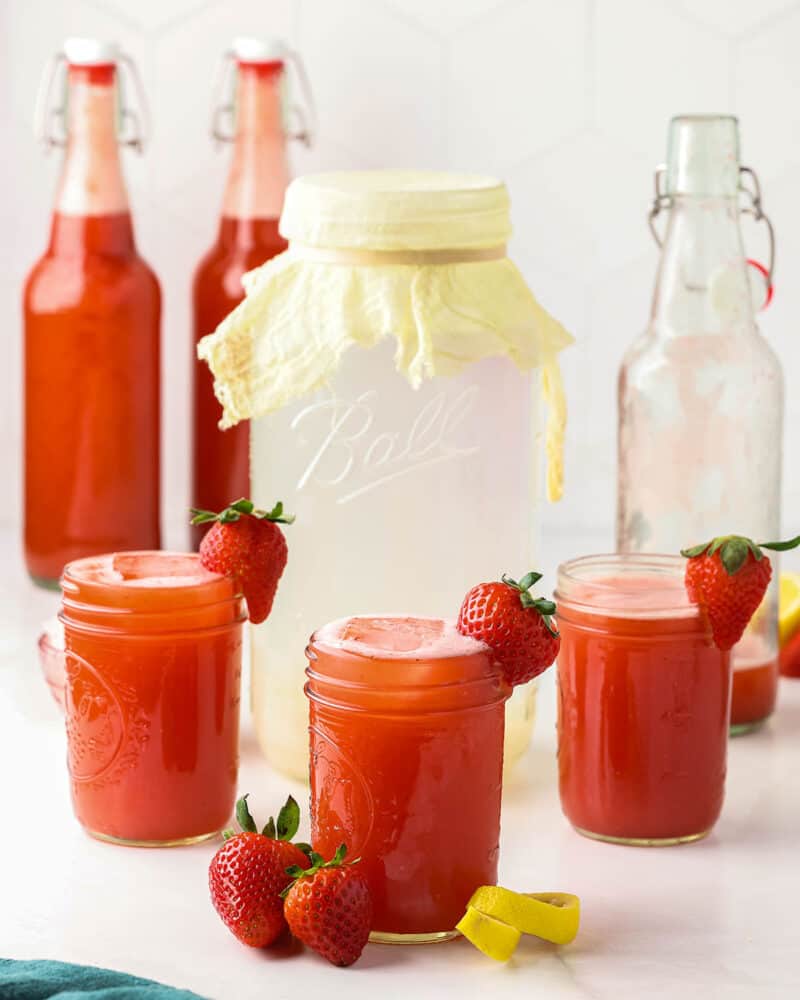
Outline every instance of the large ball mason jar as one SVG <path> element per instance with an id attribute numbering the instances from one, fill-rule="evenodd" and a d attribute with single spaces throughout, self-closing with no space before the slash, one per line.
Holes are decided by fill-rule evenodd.
<path id="1" fill-rule="evenodd" d="M 457 174 L 380 171 L 313 175 L 295 180 L 289 189 L 280 226 L 290 249 L 246 277 L 247 298 L 199 348 L 213 371 L 226 426 L 250 418 L 252 499 L 262 505 L 280 499 L 297 520 L 287 531 L 289 559 L 269 621 L 252 629 L 252 704 L 258 738 L 272 766 L 294 776 L 308 775 L 307 707 L 303 694 L 306 641 L 317 623 L 355 614 L 407 614 L 454 617 L 467 590 L 475 583 L 533 568 L 541 473 L 546 452 L 548 495 L 560 496 L 565 408 L 556 356 L 571 338 L 539 305 L 505 252 L 510 230 L 508 191 L 495 179 Z M 521 756 L 531 736 L 535 691 L 529 686 L 517 690 L 507 706 L 506 762 Z"/>

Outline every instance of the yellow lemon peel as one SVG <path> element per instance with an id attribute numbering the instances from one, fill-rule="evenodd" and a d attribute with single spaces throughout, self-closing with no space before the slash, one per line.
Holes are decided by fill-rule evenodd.
<path id="1" fill-rule="evenodd" d="M 800 627 L 800 574 L 791 572 L 782 572 L 780 576 L 779 589 L 779 634 L 781 646 L 785 644 Z"/>
<path id="2" fill-rule="evenodd" d="M 465 914 L 455 928 L 478 949 L 492 959 L 502 962 L 507 961 L 515 951 L 522 933 L 517 929 L 480 911 L 469 904 Z"/>
<path id="3" fill-rule="evenodd" d="M 484 886 L 475 891 L 468 904 L 467 912 L 456 927 L 474 946 L 497 961 L 507 961 L 513 953 L 523 933 L 541 938 L 556 944 L 567 944 L 577 936 L 580 917 L 580 901 L 576 895 L 555 892 L 535 893 L 518 893 L 499 886 Z"/>

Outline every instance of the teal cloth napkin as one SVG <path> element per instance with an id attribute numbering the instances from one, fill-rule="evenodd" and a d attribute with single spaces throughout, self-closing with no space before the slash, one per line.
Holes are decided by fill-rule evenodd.
<path id="1" fill-rule="evenodd" d="M 0 959 L 0 1000 L 49 1000 L 54 997 L 60 1000 L 116 1000 L 204 1000 L 196 994 L 127 974 L 105 969 L 46 960 L 21 961 Z"/>

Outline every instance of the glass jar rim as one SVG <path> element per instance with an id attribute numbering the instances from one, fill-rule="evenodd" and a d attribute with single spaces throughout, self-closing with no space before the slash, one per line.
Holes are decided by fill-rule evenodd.
<path id="1" fill-rule="evenodd" d="M 174 633 L 219 628 L 241 623 L 246 617 L 241 595 L 232 579 L 201 569 L 198 554 L 153 550 L 112 553 L 75 560 L 67 564 L 61 578 L 62 599 L 59 620 L 70 627 L 95 632 L 127 632 L 135 628 L 147 632 Z M 147 560 L 149 571 L 137 577 L 135 570 L 136 560 Z M 153 581 L 134 584 L 130 580 Z M 165 572 L 156 572 L 160 563 Z M 114 572 L 120 574 L 119 580 L 113 577 Z"/>
<path id="2" fill-rule="evenodd" d="M 338 619 L 315 631 L 308 642 L 305 693 L 309 699 L 356 710 L 361 699 L 365 695 L 397 701 L 398 709 L 409 700 L 433 696 L 453 703 L 442 710 L 448 711 L 488 705 L 507 700 L 510 692 L 493 660 L 489 647 L 463 636 L 465 648 L 441 652 L 433 650 L 385 651 L 365 643 L 363 650 L 359 650 L 357 641 L 341 641 L 325 632 L 352 620 L 373 619 L 406 621 L 410 618 L 444 623 L 454 627 L 454 622 L 432 616 L 390 615 L 355 615 Z"/>
<path id="3" fill-rule="evenodd" d="M 678 555 L 655 553 L 602 553 L 579 557 L 565 562 L 558 567 L 555 596 L 557 607 L 578 608 L 584 613 L 629 619 L 692 618 L 699 614 L 697 605 L 691 602 L 683 586 L 685 558 Z M 640 583 L 643 577 L 653 580 L 653 587 L 643 590 Z M 659 579 L 673 583 L 659 592 L 656 587 Z M 625 587 L 626 578 L 639 581 L 637 586 Z M 581 595 L 581 588 L 591 587 L 590 593 Z"/>

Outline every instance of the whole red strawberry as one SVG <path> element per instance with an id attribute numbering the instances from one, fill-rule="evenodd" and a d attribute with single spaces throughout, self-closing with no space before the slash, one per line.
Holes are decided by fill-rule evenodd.
<path id="1" fill-rule="evenodd" d="M 772 575 L 770 559 L 761 550 L 785 551 L 800 544 L 800 536 L 786 542 L 756 543 L 744 536 L 729 535 L 718 537 L 707 543 L 682 550 L 681 554 L 686 557 L 685 586 L 691 602 L 698 604 L 708 619 L 714 642 L 720 650 L 728 650 L 739 641 L 752 617 L 762 601 Z"/>
<path id="2" fill-rule="evenodd" d="M 456 626 L 462 634 L 474 637 L 489 646 L 509 685 L 523 684 L 540 674 L 554 662 L 560 647 L 560 636 L 550 619 L 557 609 L 553 601 L 542 598 L 536 599 L 529 593 L 530 587 L 541 579 L 541 573 L 529 572 L 518 582 L 504 575 L 501 582 L 482 583 L 471 589 L 463 601 Z"/>
<path id="3" fill-rule="evenodd" d="M 342 844 L 328 863 L 318 854 L 311 852 L 311 866 L 307 868 L 298 866 L 289 868 L 286 873 L 295 879 L 285 893 L 284 911 L 290 929 L 293 935 L 336 966 L 348 966 L 354 963 L 361 954 L 368 940 L 371 929 L 372 904 L 369 886 L 356 861 L 344 865 L 346 846 Z"/>
<path id="4" fill-rule="evenodd" d="M 225 843 L 212 858 L 209 868 L 209 886 L 213 905 L 225 924 L 238 940 L 247 945 L 259 948 L 272 944 L 287 929 L 281 894 L 291 880 L 285 871 L 292 865 L 307 865 L 308 859 L 301 846 L 290 843 L 299 826 L 299 808 L 293 798 L 289 798 L 278 816 L 277 825 L 271 817 L 262 833 L 258 833 L 244 797 L 237 802 L 237 817 L 244 832 L 237 834 L 227 830 Z"/>
<path id="5" fill-rule="evenodd" d="M 269 512 L 255 508 L 250 500 L 242 498 L 219 513 L 192 509 L 192 525 L 214 522 L 201 542 L 199 553 L 202 565 L 208 570 L 232 577 L 237 583 L 246 599 L 250 621 L 256 624 L 264 621 L 271 611 L 278 584 L 287 561 L 287 544 L 279 524 L 293 524 L 294 517 L 284 515 L 283 506 L 280 502 Z"/>

